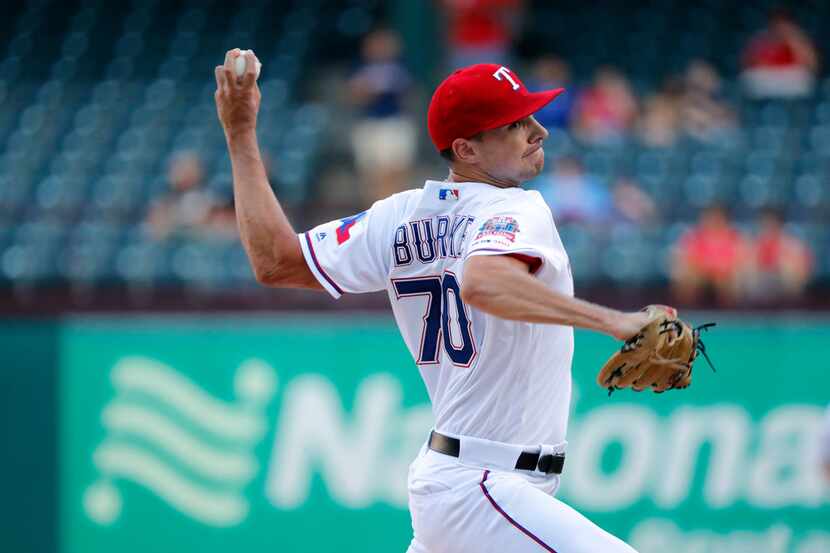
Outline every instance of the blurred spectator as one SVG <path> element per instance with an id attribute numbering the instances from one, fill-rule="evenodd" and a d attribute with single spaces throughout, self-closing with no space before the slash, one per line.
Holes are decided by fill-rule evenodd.
<path id="1" fill-rule="evenodd" d="M 604 223 L 610 220 L 613 213 L 613 203 L 611 195 L 603 184 L 590 175 L 586 174 L 582 165 L 578 159 L 567 155 L 556 160 L 553 170 L 538 181 L 538 189 L 550 207 L 557 223 L 579 222 L 584 223 Z"/>
<path id="2" fill-rule="evenodd" d="M 638 123 L 638 133 L 643 144 L 650 147 L 660 148 L 673 146 L 678 138 L 680 122 L 680 100 L 676 85 L 669 85 L 665 90 L 650 96 L 644 103 L 643 113 Z"/>
<path id="3" fill-rule="evenodd" d="M 810 250 L 801 240 L 785 231 L 783 218 L 778 211 L 770 209 L 764 211 L 760 216 L 759 233 L 752 243 L 750 270 L 747 276 L 747 291 L 750 298 L 756 301 L 773 302 L 783 299 L 790 299 L 796 297 L 802 293 L 811 275 L 813 262 Z"/>
<path id="4" fill-rule="evenodd" d="M 575 132 L 582 140 L 594 144 L 616 143 L 622 140 L 636 120 L 638 111 L 637 103 L 626 78 L 618 70 L 606 66 L 597 70 L 592 86 L 582 92 L 576 102 L 574 128 Z"/>
<path id="5" fill-rule="evenodd" d="M 533 63 L 530 77 L 526 83 L 529 89 L 534 91 L 558 88 L 566 88 L 566 92 L 558 97 L 556 101 L 549 104 L 533 115 L 546 129 L 567 129 L 570 125 L 571 115 L 577 91 L 570 87 L 570 69 L 567 63 L 562 59 L 553 55 L 546 55 L 538 59 Z"/>
<path id="6" fill-rule="evenodd" d="M 681 304 L 693 304 L 698 302 L 707 290 L 713 290 L 719 305 L 730 306 L 736 303 L 739 293 L 739 287 L 747 265 L 747 241 L 731 223 L 725 209 L 719 206 L 713 206 L 706 209 L 701 213 L 699 223 L 683 235 L 675 246 L 672 283 L 677 298 Z"/>
<path id="7" fill-rule="evenodd" d="M 170 188 L 167 194 L 152 204 L 146 222 L 152 235 L 158 239 L 163 239 L 175 233 L 208 231 L 207 224 L 211 213 L 216 205 L 215 199 L 206 191 L 202 189 L 204 173 L 201 160 L 194 152 L 186 151 L 174 155 L 169 164 L 167 176 Z"/>
<path id="8" fill-rule="evenodd" d="M 722 97 L 721 80 L 714 67 L 702 60 L 693 60 L 688 66 L 684 80 L 684 92 L 682 96 L 681 110 L 682 126 L 686 134 L 698 140 L 705 142 L 712 142 L 724 137 L 734 131 L 736 126 L 736 116 Z"/>
<path id="9" fill-rule="evenodd" d="M 362 61 L 349 83 L 351 100 L 360 110 L 361 120 L 353 127 L 352 144 L 356 163 L 367 200 L 372 201 L 385 197 L 403 189 L 416 154 L 416 128 L 411 118 L 404 111 L 404 102 L 412 86 L 412 79 L 399 58 L 401 47 L 400 38 L 393 30 L 379 29 L 365 36 L 362 48 Z"/>
<path id="10" fill-rule="evenodd" d="M 509 65 L 510 50 L 514 34 L 518 27 L 524 0 L 441 0 L 447 18 L 450 55 L 449 61 L 452 69 L 480 63 L 490 63 Z"/>
<path id="11" fill-rule="evenodd" d="M 236 239 L 238 236 L 238 230 L 233 196 L 231 194 L 227 197 L 213 205 L 208 214 L 204 226 L 212 238 L 225 239 Z"/>
<path id="12" fill-rule="evenodd" d="M 818 69 L 818 58 L 816 50 L 810 38 L 791 18 L 786 12 L 780 10 L 772 13 L 769 19 L 767 27 L 751 38 L 742 55 L 743 72 L 742 76 L 749 95 L 756 98 L 798 98 L 806 96 L 812 92 L 814 84 L 814 77 Z"/>
<path id="13" fill-rule="evenodd" d="M 623 177 L 617 180 L 613 188 L 612 192 L 616 218 L 619 222 L 628 223 L 640 226 L 657 221 L 657 209 L 654 201 L 633 179 Z"/>

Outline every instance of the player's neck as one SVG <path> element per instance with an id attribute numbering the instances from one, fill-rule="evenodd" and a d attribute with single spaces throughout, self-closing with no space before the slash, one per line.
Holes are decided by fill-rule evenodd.
<path id="1" fill-rule="evenodd" d="M 474 166 L 467 165 L 461 166 L 455 165 L 450 168 L 449 174 L 446 180 L 449 182 L 476 182 L 489 184 L 496 187 L 503 188 L 510 188 L 520 186 L 519 182 L 507 179 L 495 177 L 484 171 Z"/>

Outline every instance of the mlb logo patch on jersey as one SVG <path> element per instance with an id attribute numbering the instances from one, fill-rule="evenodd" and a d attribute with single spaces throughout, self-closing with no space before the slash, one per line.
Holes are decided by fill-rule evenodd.
<path id="1" fill-rule="evenodd" d="M 518 223 L 514 218 L 507 216 L 501 217 L 493 217 L 484 222 L 479 229 L 475 239 L 476 240 L 486 237 L 499 237 L 507 239 L 511 242 L 515 241 L 516 235 L 519 231 L 519 227 Z"/>
<path id="2" fill-rule="evenodd" d="M 338 245 L 341 245 L 350 239 L 352 235 L 352 228 L 368 213 L 365 211 L 352 216 L 342 219 L 340 226 L 336 228 L 336 233 Z"/>
<path id="3" fill-rule="evenodd" d="M 458 189 L 450 188 L 443 188 L 439 190 L 439 200 L 458 200 L 460 196 L 460 192 Z"/>

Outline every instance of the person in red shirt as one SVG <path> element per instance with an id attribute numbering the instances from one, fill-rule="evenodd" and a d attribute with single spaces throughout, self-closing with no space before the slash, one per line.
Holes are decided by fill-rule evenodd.
<path id="1" fill-rule="evenodd" d="M 785 231 L 783 217 L 775 210 L 766 210 L 760 215 L 759 233 L 752 242 L 750 270 L 748 277 L 748 293 L 755 302 L 773 302 L 797 297 L 803 290 L 812 274 L 813 260 L 811 251 L 800 239 Z"/>
<path id="2" fill-rule="evenodd" d="M 776 11 L 770 17 L 767 28 L 759 32 L 751 38 L 742 55 L 743 72 L 742 77 L 749 95 L 756 98 L 801 98 L 811 93 L 814 85 L 814 77 L 818 69 L 818 58 L 815 47 L 806 33 L 784 11 Z"/>
<path id="3" fill-rule="evenodd" d="M 506 66 L 509 62 L 510 50 L 514 36 L 519 26 L 524 0 L 441 0 L 447 19 L 448 44 L 450 51 L 450 64 L 454 69 L 478 63 L 492 63 Z"/>
<path id="4" fill-rule="evenodd" d="M 621 142 L 638 117 L 638 106 L 637 101 L 625 76 L 612 66 L 602 66 L 596 72 L 593 84 L 582 92 L 576 102 L 573 125 L 575 133 L 581 140 L 593 144 L 611 144 Z"/>
<path id="5" fill-rule="evenodd" d="M 699 223 L 684 234 L 675 247 L 672 280 L 673 288 L 679 302 L 687 305 L 697 303 L 708 289 L 712 289 L 719 305 L 724 306 L 734 305 L 739 298 L 740 284 L 747 268 L 748 253 L 747 240 L 730 222 L 725 209 L 719 206 L 713 206 L 706 209 L 701 213 Z"/>

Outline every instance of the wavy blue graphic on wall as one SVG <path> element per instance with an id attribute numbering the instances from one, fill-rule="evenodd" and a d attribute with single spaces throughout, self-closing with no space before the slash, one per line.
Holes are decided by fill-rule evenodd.
<path id="1" fill-rule="evenodd" d="M 107 434 L 92 454 L 100 478 L 87 488 L 84 497 L 84 509 L 90 519 L 102 525 L 112 524 L 121 514 L 123 498 L 117 483 L 124 480 L 131 481 L 147 489 L 179 512 L 206 525 L 224 527 L 239 524 L 247 515 L 249 506 L 243 491 L 259 470 L 253 451 L 267 429 L 264 410 L 276 391 L 276 374 L 268 364 L 256 359 L 248 360 L 237 369 L 234 381 L 236 400 L 231 403 L 215 398 L 169 366 L 148 357 L 123 357 L 111 370 L 111 380 L 117 394 L 102 410 L 101 422 Z"/>

